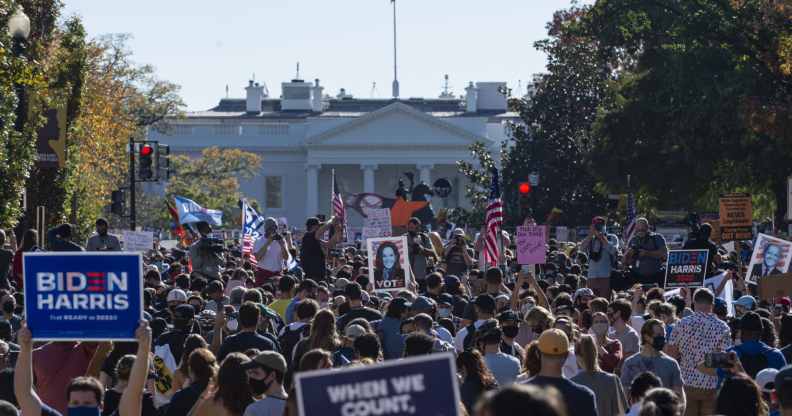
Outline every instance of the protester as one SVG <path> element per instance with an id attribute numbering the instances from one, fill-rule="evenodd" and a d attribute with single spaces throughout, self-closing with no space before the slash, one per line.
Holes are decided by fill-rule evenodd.
<path id="1" fill-rule="evenodd" d="M 12 237 L 12 243 L 10 248 L 6 248 L 6 241 L 7 237 L 4 230 L 0 229 L 0 289 L 8 289 L 12 286 L 9 278 L 12 274 L 13 259 L 14 257 L 15 241 Z M 13 231 L 11 235 L 13 238 Z"/>
<path id="2" fill-rule="evenodd" d="M 624 391 L 618 377 L 613 374 L 602 371 L 599 367 L 597 353 L 598 348 L 593 338 L 589 335 L 582 335 L 575 349 L 579 365 L 582 370 L 570 380 L 586 387 L 590 388 L 594 393 L 596 397 L 598 414 L 603 415 L 622 415 L 626 412 L 628 407 Z"/>
<path id="3" fill-rule="evenodd" d="M 685 408 L 682 402 L 673 391 L 665 388 L 655 388 L 647 392 L 642 402 L 640 416 L 682 416 Z"/>
<path id="4" fill-rule="evenodd" d="M 471 351 L 463 351 L 458 354 L 456 360 L 457 370 L 459 371 L 462 382 L 460 386 L 460 392 L 462 400 L 468 413 L 472 413 L 474 405 L 485 392 L 498 388 L 498 383 L 495 377 L 486 365 L 481 354 L 475 350 Z"/>
<path id="5" fill-rule="evenodd" d="M 643 399 L 650 390 L 654 388 L 661 387 L 661 380 L 652 373 L 647 371 L 636 376 L 633 380 L 629 390 L 629 396 L 630 408 L 626 415 L 627 416 L 639 416 Z"/>
<path id="6" fill-rule="evenodd" d="M 768 405 L 763 401 L 761 392 L 754 380 L 744 374 L 738 374 L 726 379 L 718 392 L 715 408 L 716 414 L 726 416 L 768 416 Z"/>
<path id="7" fill-rule="evenodd" d="M 640 352 L 626 359 L 622 367 L 621 376 L 621 382 L 628 394 L 635 378 L 641 374 L 649 372 L 661 380 L 661 386 L 670 389 L 676 393 L 683 402 L 685 402 L 685 392 L 680 368 L 678 362 L 663 352 L 666 342 L 664 324 L 656 319 L 649 319 L 643 326 L 641 332 L 641 347 Z"/>
<path id="8" fill-rule="evenodd" d="M 610 280 L 613 267 L 617 261 L 617 248 L 608 240 L 606 232 L 606 220 L 602 217 L 595 217 L 592 222 L 588 235 L 580 244 L 579 249 L 587 254 L 589 259 L 588 268 L 588 287 L 592 289 L 595 295 L 602 297 L 609 298 L 611 294 L 611 289 Z"/>
<path id="9" fill-rule="evenodd" d="M 621 341 L 608 337 L 610 324 L 608 317 L 604 312 L 598 311 L 592 314 L 592 324 L 590 330 L 594 337 L 598 350 L 599 367 L 604 371 L 609 372 L 613 372 L 621 361 L 623 359 Z"/>
<path id="10" fill-rule="evenodd" d="M 233 352 L 223 361 L 218 372 L 216 385 L 208 387 L 191 412 L 191 416 L 241 416 L 245 410 L 253 401 L 253 393 L 249 383 L 249 378 L 246 368 L 251 360 L 241 353 Z"/>
<path id="11" fill-rule="evenodd" d="M 288 396 L 283 386 L 284 378 L 287 369 L 284 357 L 279 353 L 272 351 L 266 351 L 258 354 L 247 365 L 247 369 L 252 392 L 257 397 L 262 397 L 245 408 L 244 416 L 279 416 L 283 414 Z"/>
<path id="12" fill-rule="evenodd" d="M 187 414 L 193 407 L 210 383 L 215 377 L 217 373 L 217 366 L 215 357 L 207 348 L 199 348 L 190 353 L 187 360 L 189 371 L 190 384 L 186 387 L 176 392 L 172 398 L 166 409 L 165 416 L 175 416 Z"/>
<path id="13" fill-rule="evenodd" d="M 564 416 L 568 415 L 565 404 L 557 390 L 551 387 L 544 388 L 522 385 L 512 385 L 488 394 L 477 406 L 476 416 L 509 416 L 515 414 L 515 409 L 530 409 L 530 414 L 534 416 Z"/>
<path id="14" fill-rule="evenodd" d="M 256 286 L 260 286 L 275 276 L 279 276 L 285 267 L 285 263 L 289 258 L 288 250 L 284 236 L 278 232 L 278 226 L 276 218 L 268 217 L 263 223 L 264 231 L 263 236 L 254 243 L 253 251 L 257 260 L 255 279 Z"/>
<path id="15" fill-rule="evenodd" d="M 663 236 L 649 230 L 649 221 L 645 218 L 637 218 L 635 228 L 635 235 L 627 244 L 627 251 L 625 255 L 624 262 L 632 267 L 631 274 L 637 282 L 648 285 L 655 284 L 662 286 L 664 278 L 664 260 L 667 255 L 667 247 L 666 242 Z"/>
<path id="16" fill-rule="evenodd" d="M 108 222 L 105 218 L 100 218 L 95 221 L 96 230 L 96 234 L 88 238 L 86 242 L 86 251 L 120 251 L 121 249 L 120 243 L 117 237 L 108 233 Z"/>

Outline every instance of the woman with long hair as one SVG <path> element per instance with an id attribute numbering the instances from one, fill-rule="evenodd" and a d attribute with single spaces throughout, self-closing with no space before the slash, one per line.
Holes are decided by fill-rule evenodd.
<path id="1" fill-rule="evenodd" d="M 340 348 L 342 344 L 337 332 L 336 325 L 336 318 L 332 311 L 325 309 L 318 312 L 312 321 L 308 337 L 298 342 L 294 350 L 294 354 L 292 362 L 296 365 L 299 364 L 303 355 L 310 350 L 319 348 L 327 351 L 333 355 L 333 360 L 334 366 L 340 366 L 339 359 L 335 354 Z"/>
<path id="2" fill-rule="evenodd" d="M 208 348 L 208 345 L 204 338 L 198 334 L 190 334 L 185 340 L 180 364 L 174 373 L 172 389 L 173 393 L 185 387 L 188 387 L 190 383 L 189 366 L 188 360 L 192 352 L 200 348 Z"/>
<path id="3" fill-rule="evenodd" d="M 538 341 L 535 340 L 531 342 L 526 346 L 523 364 L 523 372 L 517 377 L 516 382 L 521 382 L 538 375 L 541 369 L 541 354 L 538 347 Z"/>
<path id="4" fill-rule="evenodd" d="M 616 375 L 602 371 L 599 366 L 598 359 L 598 346 L 593 337 L 585 334 L 580 336 L 580 338 L 575 349 L 576 358 L 581 371 L 570 380 L 590 388 L 595 393 L 598 413 L 602 415 L 622 415 L 629 409 L 620 379 Z"/>
<path id="5" fill-rule="evenodd" d="M 380 244 L 377 249 L 374 264 L 375 271 L 374 274 L 375 281 L 404 280 L 404 271 L 401 267 L 401 256 L 398 247 L 393 242 L 387 241 Z"/>
<path id="6" fill-rule="evenodd" d="M 738 374 L 731 377 L 727 377 L 724 381 L 717 395 L 715 413 L 719 415 L 728 416 L 767 416 L 769 411 L 768 407 L 762 397 L 761 391 L 753 379 L 745 374 Z"/>
<path id="7" fill-rule="evenodd" d="M 254 401 L 253 394 L 250 388 L 248 375 L 243 366 L 251 361 L 243 353 L 231 353 L 223 360 L 217 376 L 215 386 L 208 386 L 203 398 L 198 402 L 190 413 L 190 416 L 241 416 L 248 405 Z"/>
<path id="8" fill-rule="evenodd" d="M 603 312 L 599 312 L 592 313 L 592 324 L 590 330 L 593 335 L 597 347 L 598 363 L 600 368 L 604 371 L 612 373 L 623 358 L 622 346 L 619 340 L 608 337 L 608 332 L 610 328 L 608 316 Z"/>
<path id="9" fill-rule="evenodd" d="M 22 292 L 24 283 L 23 266 L 22 260 L 24 252 L 33 252 L 42 250 L 36 245 L 38 238 L 37 230 L 29 229 L 24 232 L 21 244 L 18 247 L 14 255 L 12 262 L 12 270 L 17 290 Z"/>
<path id="10" fill-rule="evenodd" d="M 190 382 L 188 386 L 176 392 L 172 398 L 164 416 L 181 416 L 189 413 L 190 410 L 210 383 L 217 376 L 217 365 L 215 356 L 209 349 L 203 347 L 194 350 L 188 354 L 183 355 L 189 358 L 183 360 L 188 366 L 187 372 Z"/>
<path id="11" fill-rule="evenodd" d="M 333 355 L 327 351 L 320 348 L 315 348 L 305 353 L 300 360 L 297 367 L 296 372 L 302 372 L 326 369 L 332 368 L 333 364 Z M 292 385 L 287 395 L 286 406 L 284 412 L 284 416 L 299 415 L 296 401 L 297 393 Z"/>
<path id="12" fill-rule="evenodd" d="M 647 392 L 643 399 L 639 416 L 682 416 L 684 411 L 684 404 L 677 394 L 672 390 L 665 388 L 653 388 Z"/>
<path id="13" fill-rule="evenodd" d="M 117 410 L 123 393 L 128 385 L 131 372 L 136 359 L 136 355 L 130 354 L 120 358 L 115 367 L 114 372 L 117 380 L 113 388 L 107 390 L 105 393 L 102 411 L 102 416 L 110 416 Z M 157 416 L 157 410 L 154 405 L 152 394 L 146 393 L 142 396 L 141 411 L 141 416 Z"/>
<path id="14" fill-rule="evenodd" d="M 462 352 L 457 356 L 456 363 L 462 382 L 460 390 L 462 401 L 467 409 L 468 413 L 472 413 L 475 404 L 485 392 L 496 389 L 498 385 L 494 376 L 487 367 L 481 354 L 476 350 Z"/>

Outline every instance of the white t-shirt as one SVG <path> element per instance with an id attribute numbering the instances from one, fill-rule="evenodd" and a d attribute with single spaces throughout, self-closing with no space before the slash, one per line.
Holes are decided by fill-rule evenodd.
<path id="1" fill-rule="evenodd" d="M 259 268 L 273 272 L 280 272 L 283 268 L 283 257 L 281 244 L 274 240 L 270 245 L 266 253 L 263 258 L 257 258 Z M 258 253 L 266 243 L 267 239 L 263 237 L 255 241 L 253 249 L 254 254 Z"/>

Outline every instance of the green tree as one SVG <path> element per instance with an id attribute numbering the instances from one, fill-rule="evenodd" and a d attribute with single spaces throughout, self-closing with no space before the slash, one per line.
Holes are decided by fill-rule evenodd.
<path id="1" fill-rule="evenodd" d="M 250 179 L 260 171 L 261 157 L 254 153 L 232 148 L 211 147 L 203 149 L 201 157 L 194 159 L 184 155 L 176 155 L 171 157 L 171 164 L 175 171 L 166 188 L 166 195 L 170 201 L 175 195 L 186 197 L 207 208 L 223 210 L 224 223 L 236 226 L 241 226 L 239 215 L 238 202 L 243 196 L 239 189 L 239 178 Z M 167 212 L 163 200 L 160 212 Z"/>

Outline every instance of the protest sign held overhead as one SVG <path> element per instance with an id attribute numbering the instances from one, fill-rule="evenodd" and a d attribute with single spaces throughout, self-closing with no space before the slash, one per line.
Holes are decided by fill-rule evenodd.
<path id="1" fill-rule="evenodd" d="M 154 241 L 153 232 L 149 231 L 136 231 L 124 230 L 122 236 L 125 251 L 134 252 L 141 252 L 145 253 L 153 249 L 153 245 Z"/>
<path id="2" fill-rule="evenodd" d="M 25 312 L 28 326 L 36 340 L 135 340 L 134 334 L 142 315 L 142 259 L 139 253 L 36 252 L 25 254 L 23 259 L 25 282 Z"/>
<path id="3" fill-rule="evenodd" d="M 666 271 L 665 288 L 687 287 L 702 287 L 707 273 L 708 257 L 708 250 L 669 250 Z"/>
<path id="4" fill-rule="evenodd" d="M 459 415 L 460 397 L 453 354 L 440 353 L 430 355 L 387 362 L 374 365 L 350 367 L 337 371 L 312 371 L 297 374 L 295 383 L 299 413 L 303 415 L 351 416 L 364 415 L 397 416 L 405 415 L 424 416 L 448 416 Z"/>
<path id="5" fill-rule="evenodd" d="M 522 265 L 533 264 L 544 264 L 546 261 L 546 227 L 539 225 L 530 225 L 528 226 L 521 226 L 517 227 L 516 238 L 518 263 Z"/>
<path id="6" fill-rule="evenodd" d="M 752 238 L 752 203 L 750 194 L 744 193 L 723 194 L 720 199 L 719 215 L 720 235 L 722 241 L 749 240 Z"/>
<path id="7" fill-rule="evenodd" d="M 411 277 L 410 272 L 406 236 L 395 237 L 373 238 L 366 241 L 368 255 L 369 275 L 370 280 L 374 285 L 375 291 L 398 291 L 408 289 Z"/>
<path id="8" fill-rule="evenodd" d="M 365 210 L 366 216 L 363 223 L 363 238 L 389 237 L 392 235 L 391 214 L 390 210 L 385 208 L 379 209 L 372 208 Z"/>
<path id="9" fill-rule="evenodd" d="M 748 269 L 748 273 L 746 280 L 750 283 L 756 284 L 760 278 L 785 273 L 789 270 L 790 261 L 792 261 L 792 242 L 764 234 L 759 234 L 755 244 Z"/>

